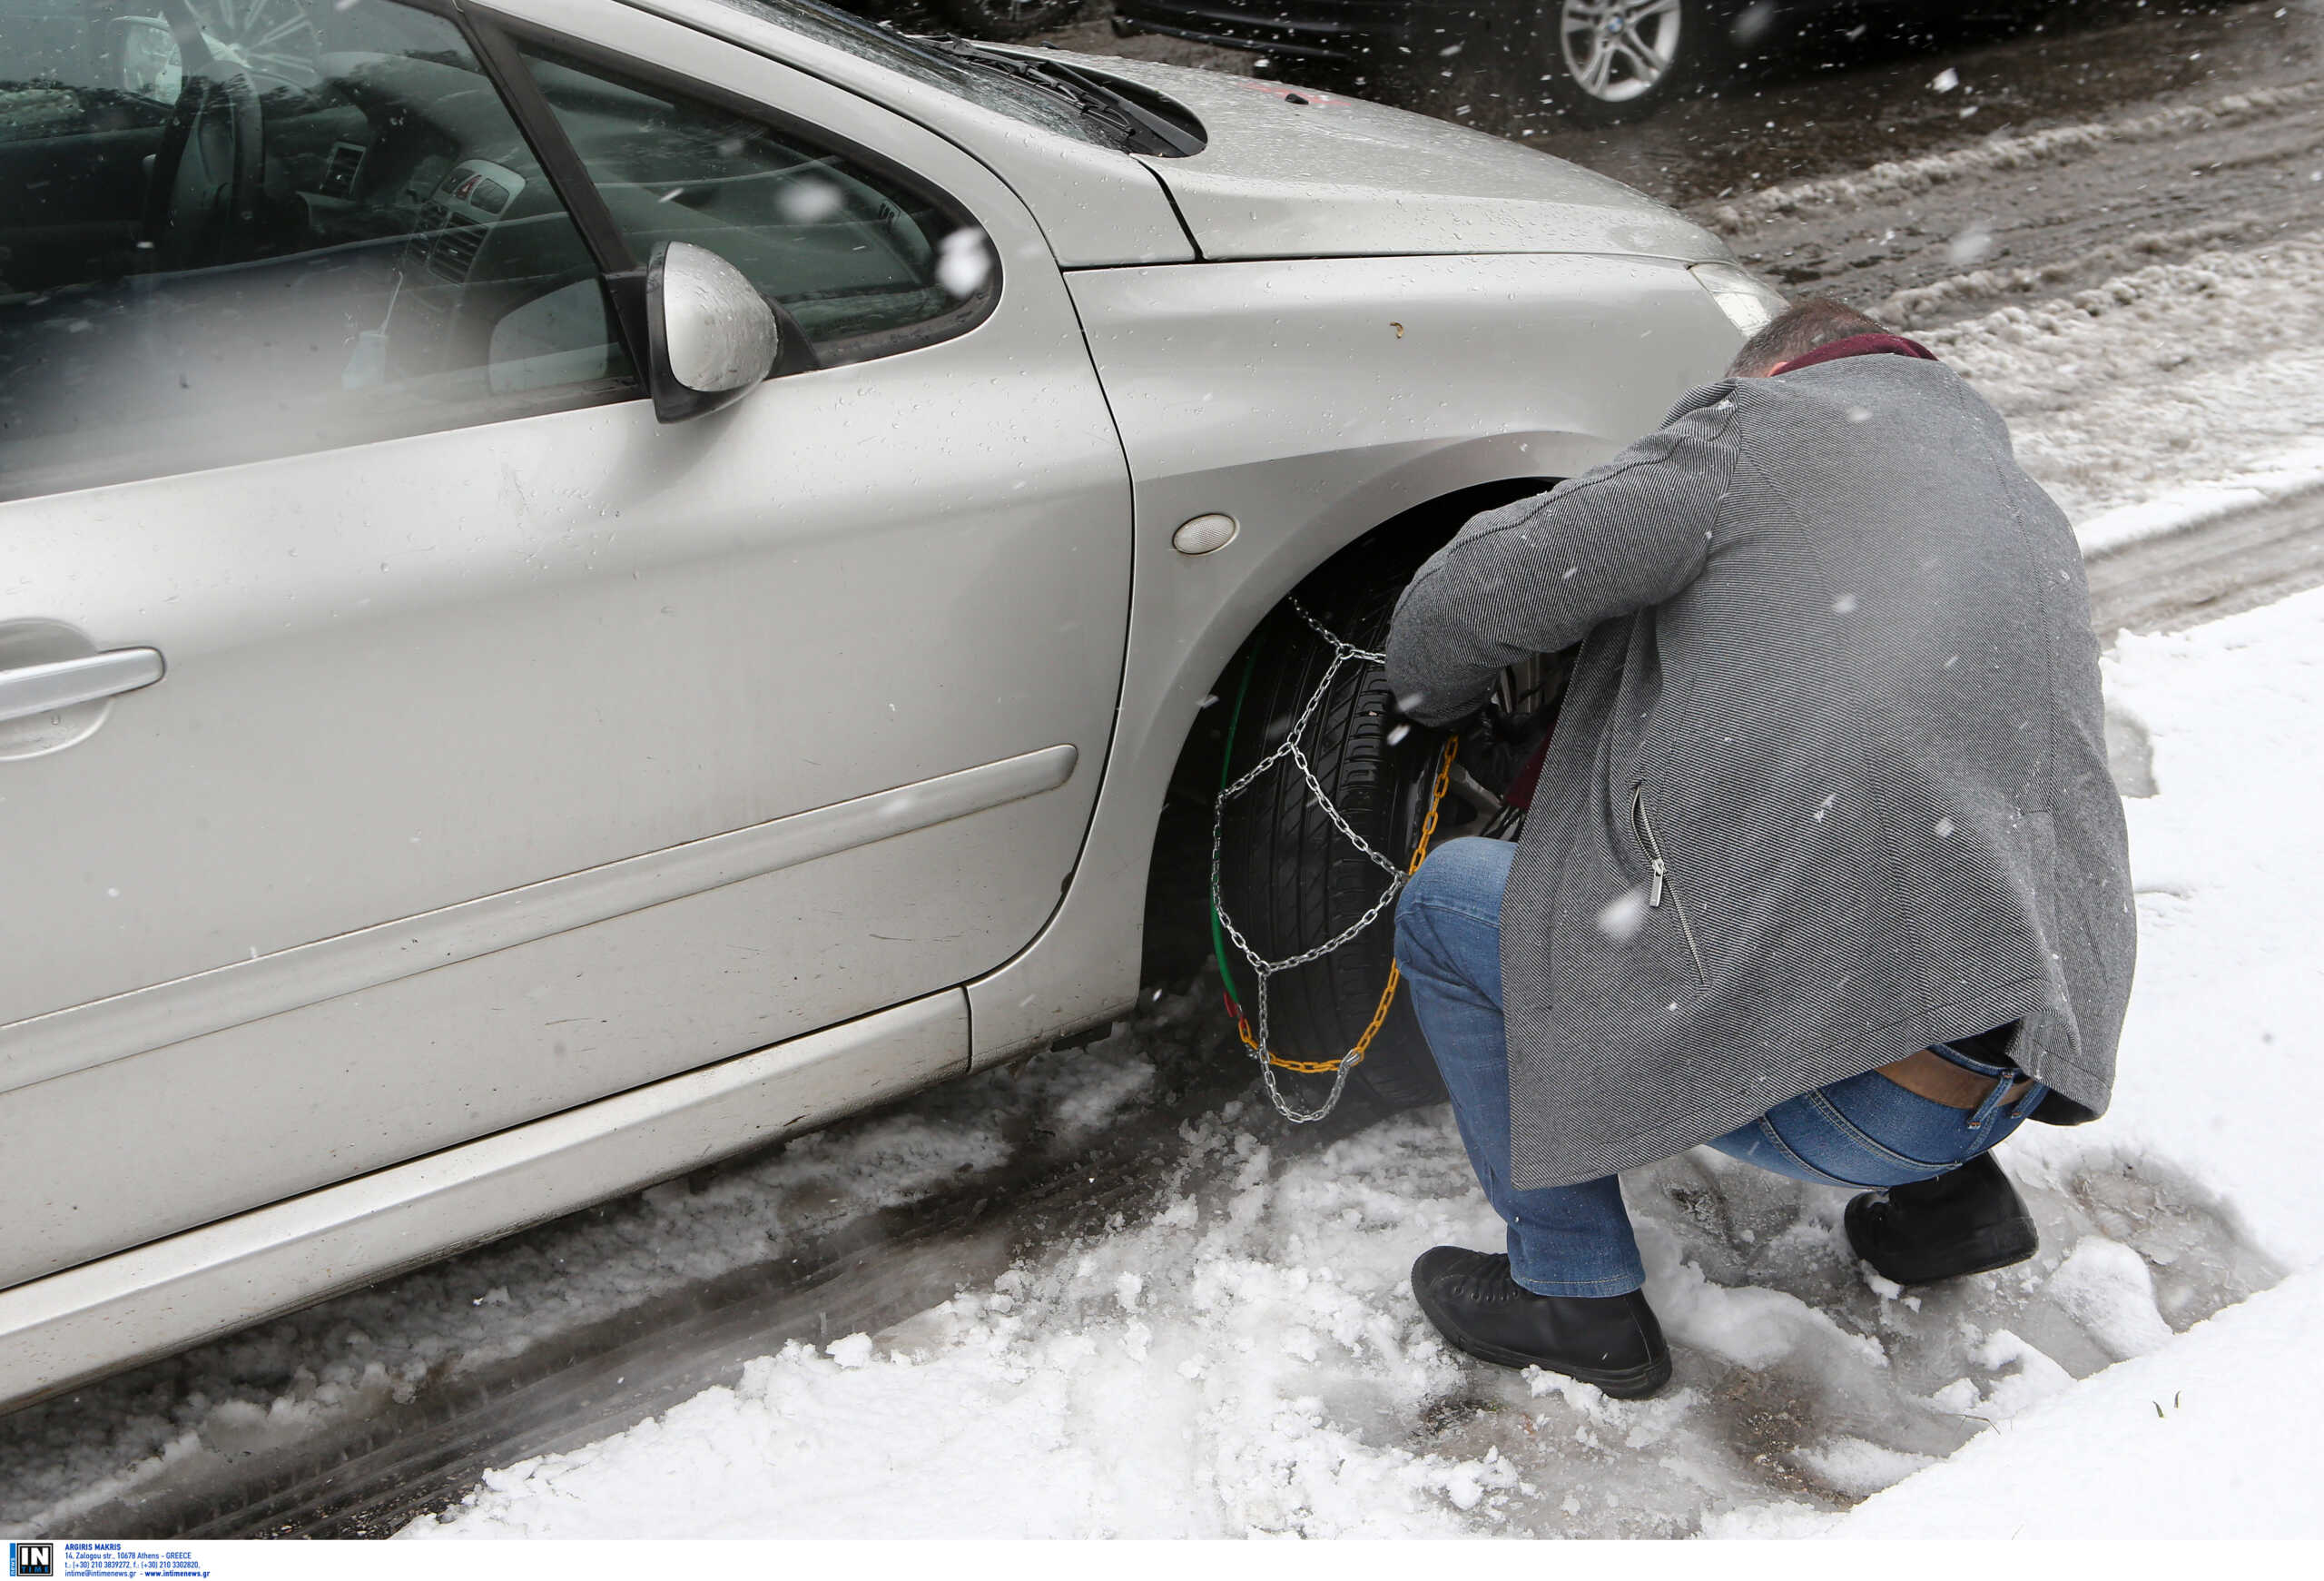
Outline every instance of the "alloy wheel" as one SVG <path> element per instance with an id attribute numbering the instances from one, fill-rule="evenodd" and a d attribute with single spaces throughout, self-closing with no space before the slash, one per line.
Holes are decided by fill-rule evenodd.
<path id="1" fill-rule="evenodd" d="M 1669 76 L 1679 60 L 1684 14 L 1683 0 L 1561 0 L 1558 27 L 1562 61 L 1575 85 L 1590 98 L 1605 104 L 1621 104 L 1650 94 Z"/>

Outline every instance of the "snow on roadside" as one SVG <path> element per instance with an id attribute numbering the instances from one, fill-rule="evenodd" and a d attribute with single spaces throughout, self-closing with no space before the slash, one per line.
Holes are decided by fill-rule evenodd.
<path id="1" fill-rule="evenodd" d="M 1767 1476 L 1730 1442 L 1734 1416 L 1715 1378 L 1733 1366 L 1866 1369 L 1880 1345 L 1787 1291 L 1716 1286 L 1683 1260 L 1702 1230 L 1661 1198 L 1643 1236 L 1673 1333 L 1704 1351 L 1694 1384 L 1647 1406 L 1620 1408 L 1586 1385 L 1472 1367 L 1449 1355 L 1418 1315 L 1403 1283 L 1413 1251 L 1437 1240 L 1486 1242 L 1493 1228 L 1442 1108 L 1393 1119 L 1287 1164 L 1254 1136 L 1241 1103 L 1189 1126 L 1189 1153 L 1143 1223 L 1040 1257 L 879 1336 L 852 1335 L 819 1349 L 795 1342 L 749 1366 L 743 1378 L 596 1446 L 496 1471 L 450 1522 L 408 1527 L 411 1537 L 626 1535 L 678 1530 L 717 1536 L 1447 1536 L 1497 1529 L 1644 1534 L 1685 1532 L 1703 1505 L 1760 1497 Z M 1829 1250 L 1832 1223 L 1793 1220 L 1798 1251 Z"/>
<path id="2" fill-rule="evenodd" d="M 2324 825 L 2317 818 L 2324 755 L 2324 590 L 2177 634 L 2122 637 L 2104 667 L 2110 702 L 2148 729 L 2157 796 L 2126 801 L 2141 914 L 2141 958 L 2122 1059 L 2129 1079 L 2104 1126 L 2040 1132 L 2036 1154 L 2053 1170 L 2092 1166 L 2102 1155 L 2152 1159 L 2176 1168 L 2229 1205 L 2262 1249 L 2295 1268 L 2324 1264 L 2324 1220 L 2305 1131 L 2324 1108 L 2324 955 L 2315 950 L 2314 895 L 2324 888 Z"/>
<path id="3" fill-rule="evenodd" d="M 2137 270 L 2087 291 L 2031 306 L 2012 306 L 1919 336 L 2008 419 L 2018 459 L 2073 519 L 2089 553 L 2324 484 L 2324 238 L 2311 235 Z"/>
<path id="4" fill-rule="evenodd" d="M 1865 170 L 1797 181 L 1750 193 L 1709 209 L 1708 221 L 1723 234 L 1739 235 L 1772 218 L 1837 207 L 1852 208 L 1890 202 L 1931 188 L 2005 173 L 2040 169 L 2062 163 L 2109 145 L 2183 138 L 2215 127 L 2246 123 L 2309 104 L 2324 91 L 2324 84 L 2306 83 L 2234 93 L 2210 103 L 2173 106 L 2142 114 L 1990 138 L 1963 146 L 1898 161 L 1879 163 Z"/>
<path id="5" fill-rule="evenodd" d="M 1798 1536 L 1819 1532 L 1846 1538 L 2313 1538 L 2324 1532 L 2317 1495 L 2316 1422 L 2324 1416 L 2324 1369 L 2313 1362 L 2316 1336 L 2324 1330 L 2324 1272 L 2309 1271 L 2222 1312 L 2156 1353 L 2115 1367 L 2010 1421 L 2008 1432 L 1983 1435 L 1953 1457 L 1873 1497 L 1845 1517 L 1803 1520 L 1795 1513 L 1750 1512 L 1717 1524 L 1717 1536 Z"/>
<path id="6" fill-rule="evenodd" d="M 2309 1135 L 2324 1105 L 2324 958 L 2313 947 L 2312 896 L 2324 880 L 2324 828 L 2316 821 L 2317 787 L 2324 777 L 2324 590 L 2180 634 L 2124 637 L 2105 667 L 2110 698 L 2151 731 L 2158 795 L 2128 802 L 2142 944 L 2115 1107 L 2100 1125 L 2061 1131 L 2032 1128 L 2011 1146 L 2013 1167 L 2033 1181 L 2128 1170 L 2167 1174 L 2221 1201 L 2268 1251 L 2301 1271 L 2172 1339 L 2156 1325 L 2147 1265 L 2108 1241 L 2076 1249 L 2049 1283 L 2124 1363 L 2013 1417 L 2008 1433 L 1987 1436 L 1839 1519 L 1748 1511 L 1712 1524 L 1723 1535 L 1830 1533 L 1844 1537 L 2316 1537 L 2324 1534 L 2315 1424 L 2324 1414 L 2324 1231 Z"/>

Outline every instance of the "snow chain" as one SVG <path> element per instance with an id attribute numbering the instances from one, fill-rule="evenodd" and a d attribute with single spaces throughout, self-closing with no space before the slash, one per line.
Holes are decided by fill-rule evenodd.
<path id="1" fill-rule="evenodd" d="M 1323 626 L 1295 598 L 1289 607 L 1333 649 L 1333 658 L 1283 742 L 1239 778 L 1221 789 L 1215 806 L 1210 869 L 1210 897 L 1215 919 L 1256 973 L 1256 1030 L 1229 987 L 1226 1000 L 1244 1044 L 1260 1062 L 1267 1094 L 1278 1112 L 1294 1123 L 1318 1121 L 1334 1112 L 1351 1072 L 1363 1059 L 1389 1015 L 1401 978 L 1393 960 L 1372 1020 L 1346 1055 L 1328 1061 L 1295 1061 L 1275 1054 L 1269 1047 L 1269 983 L 1273 975 L 1319 961 L 1355 939 L 1391 908 L 1408 877 L 1418 870 L 1428 852 L 1454 764 L 1458 737 L 1445 741 L 1420 835 L 1408 865 L 1401 869 L 1355 832 L 1325 792 L 1302 746 L 1304 733 L 1342 668 L 1351 663 L 1384 665 L 1386 656 L 1355 647 Z M 1355 923 L 1322 944 L 1281 961 L 1266 961 L 1252 947 L 1225 906 L 1221 876 L 1224 823 L 1226 806 L 1269 770 L 1286 759 L 1298 770 L 1311 795 L 1340 834 L 1387 876 L 1384 891 Z M 1329 1095 L 1314 1110 L 1297 1108 L 1279 1089 L 1276 1072 L 1333 1076 Z"/>

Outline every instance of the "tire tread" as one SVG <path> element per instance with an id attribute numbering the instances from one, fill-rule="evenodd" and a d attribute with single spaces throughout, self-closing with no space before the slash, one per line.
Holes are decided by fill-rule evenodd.
<path id="1" fill-rule="evenodd" d="M 1258 951 L 1272 959 L 1295 954 L 1338 933 L 1367 910 L 1389 882 L 1386 874 L 1341 836 L 1291 765 L 1272 771 L 1228 808 L 1221 872 L 1226 904 Z M 1416 729 L 1391 746 L 1394 711 L 1384 673 L 1374 666 L 1344 667 L 1310 724 L 1304 745 L 1319 777 L 1352 825 L 1402 869 L 1418 829 L 1411 797 L 1413 778 L 1432 767 L 1443 736 Z M 1371 1021 L 1393 957 L 1393 910 L 1333 955 L 1275 977 L 1271 987 L 1272 1040 L 1276 1052 L 1299 1060 L 1328 1060 L 1344 1055 Z M 1281 743 L 1330 662 L 1331 649 L 1295 615 L 1285 611 L 1261 637 L 1233 757 L 1237 776 Z M 1399 991 L 1392 1013 L 1350 1082 L 1381 1105 L 1400 1109 L 1440 1099 L 1444 1092 L 1406 993 Z M 1303 588 L 1301 599 L 1325 627 L 1356 646 L 1378 651 L 1410 567 L 1371 566 L 1362 574 Z M 1245 967 L 1236 981 L 1247 1002 L 1255 988 Z"/>

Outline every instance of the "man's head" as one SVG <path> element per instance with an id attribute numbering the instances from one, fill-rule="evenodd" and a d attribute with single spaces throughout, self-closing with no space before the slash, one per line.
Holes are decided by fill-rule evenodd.
<path id="1" fill-rule="evenodd" d="M 1809 298 L 1796 303 L 1754 334 L 1738 351 L 1727 370 L 1730 377 L 1764 378 L 1785 363 L 1828 343 L 1859 335 L 1890 333 L 1886 328 L 1869 317 L 1829 298 Z"/>

